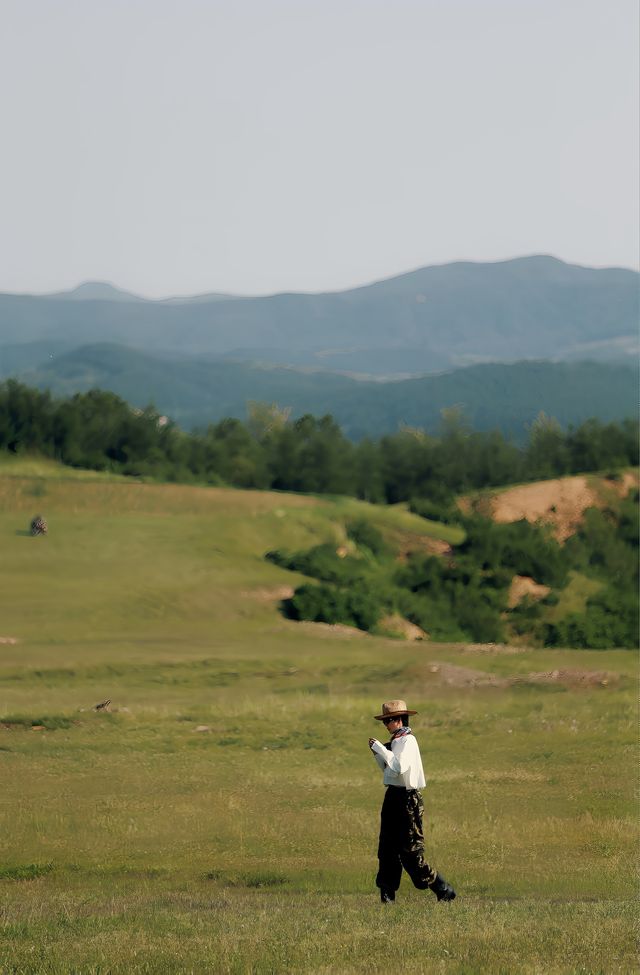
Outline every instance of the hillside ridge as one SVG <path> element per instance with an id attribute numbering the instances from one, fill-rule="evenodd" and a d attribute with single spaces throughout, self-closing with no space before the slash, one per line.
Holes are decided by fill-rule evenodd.
<path id="1" fill-rule="evenodd" d="M 69 347 L 109 341 L 137 348 L 268 361 L 286 365 L 321 366 L 327 370 L 385 375 L 416 373 L 431 374 L 476 362 L 509 361 L 522 358 L 571 359 L 590 342 L 590 357 L 605 360 L 628 360 L 637 347 L 638 272 L 619 268 L 587 268 L 567 264 L 555 258 L 538 256 L 493 263 L 458 262 L 423 268 L 344 291 L 317 293 L 284 293 L 252 297 L 215 295 L 165 301 L 145 300 L 79 300 L 62 296 L 0 295 L 0 346 L 22 343 L 55 343 Z"/>
<path id="2" fill-rule="evenodd" d="M 0 379 L 5 369 L 22 381 L 61 396 L 96 388 L 109 389 L 139 408 L 151 403 L 184 427 L 192 429 L 227 417 L 246 418 L 248 401 L 274 402 L 291 409 L 293 416 L 332 414 L 351 439 L 394 432 L 404 425 L 435 431 L 440 426 L 443 409 L 458 407 L 472 426 L 478 430 L 498 429 L 520 440 L 541 411 L 553 416 L 564 426 L 581 423 L 592 415 L 606 421 L 622 419 L 635 413 L 638 380 L 632 367 L 611 363 L 554 363 L 537 360 L 513 363 L 478 364 L 430 376 L 381 383 L 333 373 L 222 358 L 211 358 L 142 351 L 111 343 L 101 343 L 69 350 L 56 348 L 34 369 L 25 368 L 23 349 L 14 347 L 5 351 L 4 363 L 0 352 Z"/>

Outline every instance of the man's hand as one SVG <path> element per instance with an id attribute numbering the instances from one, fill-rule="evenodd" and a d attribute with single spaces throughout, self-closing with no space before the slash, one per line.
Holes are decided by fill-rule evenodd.
<path id="1" fill-rule="evenodd" d="M 369 738 L 369 747 L 372 748 L 374 744 L 375 744 L 377 740 L 374 738 Z"/>

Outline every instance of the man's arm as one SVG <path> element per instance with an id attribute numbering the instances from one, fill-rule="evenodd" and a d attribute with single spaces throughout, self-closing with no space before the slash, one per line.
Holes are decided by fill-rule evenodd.
<path id="1" fill-rule="evenodd" d="M 388 765 L 395 774 L 403 774 L 407 772 L 411 765 L 411 758 L 413 750 L 412 745 L 415 745 L 415 741 L 411 742 L 410 736 L 405 736 L 392 742 L 393 751 L 389 750 L 376 739 L 370 747 L 381 766 Z"/>
<path id="2" fill-rule="evenodd" d="M 369 738 L 369 746 L 376 761 L 381 770 L 385 769 L 387 764 L 383 757 L 374 749 L 374 745 L 380 746 L 381 744 L 377 739 Z M 385 751 L 384 746 L 381 746 Z"/>

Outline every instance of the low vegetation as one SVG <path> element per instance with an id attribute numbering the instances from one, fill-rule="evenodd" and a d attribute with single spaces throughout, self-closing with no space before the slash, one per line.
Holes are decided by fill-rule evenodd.
<path id="1" fill-rule="evenodd" d="M 523 639 L 537 645 L 595 648 L 638 645 L 638 490 L 612 507 L 587 509 L 581 529 L 563 547 L 547 527 L 522 520 L 504 525 L 474 514 L 465 516 L 451 505 L 444 506 L 441 521 L 449 525 L 455 518 L 465 537 L 443 557 L 414 550 L 401 565 L 374 526 L 347 528 L 353 551 L 326 543 L 301 552 L 270 551 L 266 557 L 275 564 L 318 580 L 321 584 L 302 584 L 283 604 L 284 612 L 293 619 L 346 624 L 375 632 L 385 615 L 399 613 L 435 640 L 470 640 L 482 643 Z M 579 610 L 573 609 L 563 615 L 552 611 L 560 603 L 564 589 L 578 577 L 595 585 Z M 548 590 L 544 598 L 525 597 L 509 605 L 513 577 L 526 577 Z M 413 505 L 413 509 L 436 514 L 438 506 L 431 502 L 428 506 Z"/>

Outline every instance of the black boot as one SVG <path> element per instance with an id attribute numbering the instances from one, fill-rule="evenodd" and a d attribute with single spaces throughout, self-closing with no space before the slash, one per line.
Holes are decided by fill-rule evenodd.
<path id="1" fill-rule="evenodd" d="M 380 889 L 380 897 L 383 904 L 393 903 L 395 900 L 395 892 L 386 888 L 382 887 Z"/>
<path id="2" fill-rule="evenodd" d="M 438 900 L 450 901 L 454 899 L 456 896 L 455 890 L 438 874 L 432 884 L 429 885 L 436 895 Z"/>

